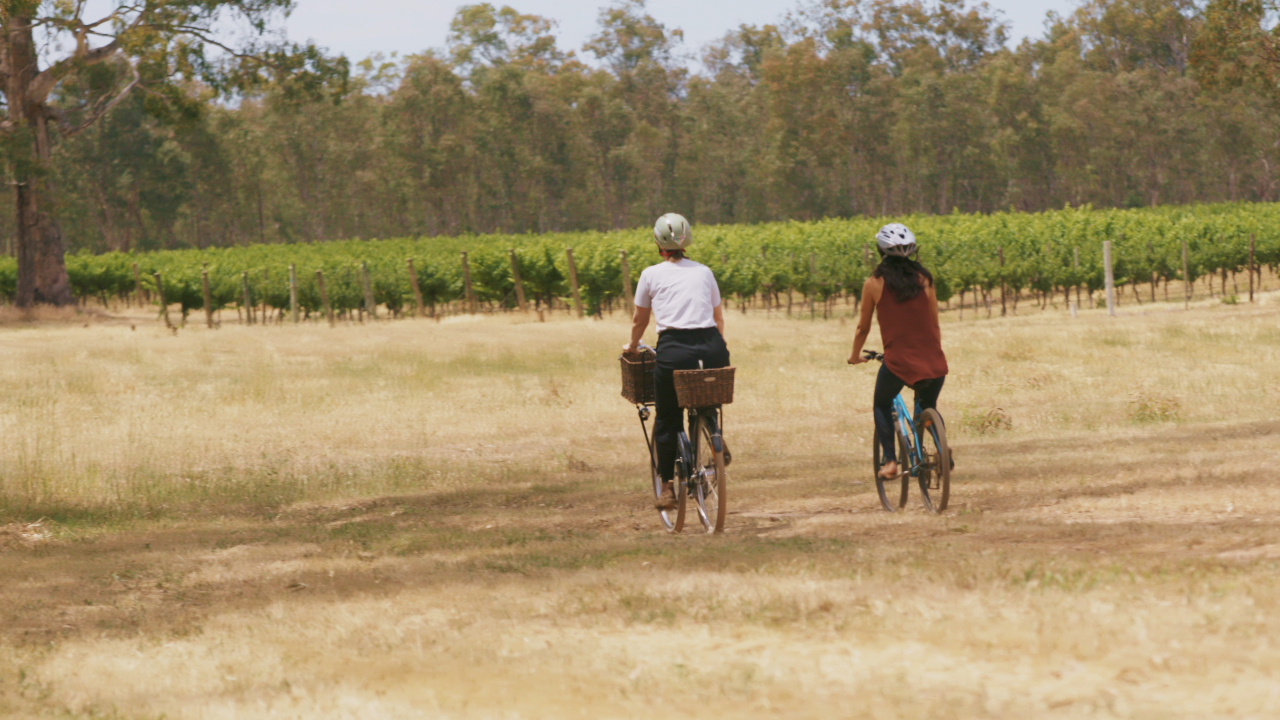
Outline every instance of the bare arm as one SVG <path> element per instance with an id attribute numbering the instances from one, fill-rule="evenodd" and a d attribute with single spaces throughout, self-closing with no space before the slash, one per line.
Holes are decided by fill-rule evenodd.
<path id="1" fill-rule="evenodd" d="M 880 297 L 883 281 L 876 278 L 869 278 L 865 281 L 862 293 L 861 313 L 854 340 L 853 348 L 847 363 L 856 365 L 868 361 L 861 357 L 862 350 L 869 336 L 876 306 Z"/>
<path id="2" fill-rule="evenodd" d="M 723 304 L 715 306 L 713 313 L 715 324 L 723 339 L 725 335 L 725 321 L 723 311 Z"/>
<path id="3" fill-rule="evenodd" d="M 941 334 L 940 327 L 939 313 L 936 294 L 936 290 L 933 284 L 929 283 L 926 287 L 925 291 L 929 302 L 932 320 L 934 327 L 938 330 L 939 338 Z"/>
<path id="4" fill-rule="evenodd" d="M 637 351 L 642 338 L 650 320 L 652 312 L 650 308 L 636 306 L 633 318 L 630 343 L 623 348 L 624 352 L 633 353 Z"/>

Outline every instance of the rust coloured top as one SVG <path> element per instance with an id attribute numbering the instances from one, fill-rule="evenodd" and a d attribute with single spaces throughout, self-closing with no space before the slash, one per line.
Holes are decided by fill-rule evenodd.
<path id="1" fill-rule="evenodd" d="M 933 320 L 929 297 L 923 290 L 909 301 L 900 302 L 886 283 L 876 310 L 884 351 L 884 362 L 891 372 L 910 386 L 922 380 L 944 377 L 948 372 L 948 365 L 941 346 L 940 332 Z"/>

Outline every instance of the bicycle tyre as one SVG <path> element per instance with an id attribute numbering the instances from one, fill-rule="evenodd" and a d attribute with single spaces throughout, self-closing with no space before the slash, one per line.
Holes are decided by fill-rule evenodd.
<path id="1" fill-rule="evenodd" d="M 715 451 L 709 425 L 700 418 L 696 422 L 694 445 L 696 460 L 693 466 L 696 474 L 694 486 L 696 503 L 700 520 L 708 533 L 722 533 L 727 512 L 727 501 L 726 472 L 723 451 Z"/>
<path id="2" fill-rule="evenodd" d="M 949 501 L 950 485 L 950 453 L 945 434 L 945 426 L 939 413 L 934 409 L 925 409 L 918 416 L 918 435 L 921 443 L 920 452 L 922 459 L 920 470 L 918 474 L 918 482 L 924 504 L 929 511 L 935 514 L 939 514 L 946 510 Z"/>
<path id="3" fill-rule="evenodd" d="M 893 479 L 886 480 L 880 476 L 881 463 L 881 450 L 878 435 L 873 432 L 872 440 L 873 452 L 873 473 L 877 490 L 883 509 L 889 512 L 895 512 L 904 507 L 907 503 L 909 474 L 901 474 L 899 491 L 896 506 L 891 498 L 892 491 L 892 484 L 897 481 Z M 899 466 L 903 465 L 903 458 L 908 456 L 906 444 L 901 435 L 895 427 L 895 439 L 898 449 Z"/>
<path id="4" fill-rule="evenodd" d="M 650 462 L 651 476 L 655 498 L 655 502 L 661 498 L 662 485 L 662 481 L 656 465 L 656 457 L 651 449 L 650 456 Z M 676 532 L 675 510 L 657 510 L 660 521 L 667 532 Z"/>
<path id="5" fill-rule="evenodd" d="M 677 445 L 678 453 L 675 466 L 675 490 L 677 502 L 675 526 L 673 532 L 683 532 L 686 516 L 690 470 L 693 457 L 688 436 L 684 431 L 679 431 L 677 438 Z"/>

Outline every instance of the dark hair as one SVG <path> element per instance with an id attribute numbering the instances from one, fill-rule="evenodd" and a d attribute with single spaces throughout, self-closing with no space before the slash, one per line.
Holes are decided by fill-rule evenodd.
<path id="1" fill-rule="evenodd" d="M 882 260 L 873 272 L 873 277 L 884 279 L 885 284 L 900 303 L 914 299 L 925 285 L 921 278 L 929 284 L 933 284 L 933 276 L 922 264 L 909 258 L 882 254 Z"/>
<path id="2" fill-rule="evenodd" d="M 667 250 L 659 248 L 659 254 L 665 259 L 671 259 L 680 260 L 685 259 L 685 254 L 684 250 Z"/>

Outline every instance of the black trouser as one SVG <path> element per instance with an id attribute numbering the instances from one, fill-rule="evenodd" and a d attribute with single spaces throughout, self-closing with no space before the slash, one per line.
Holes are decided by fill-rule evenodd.
<path id="1" fill-rule="evenodd" d="M 887 365 L 882 364 L 877 377 L 874 395 L 874 417 L 876 430 L 882 450 L 882 462 L 896 461 L 895 434 L 892 418 L 894 400 L 907 384 L 888 369 Z M 945 380 L 944 376 L 920 381 L 913 387 L 917 409 L 936 409 L 937 401 Z"/>
<path id="2" fill-rule="evenodd" d="M 678 434 L 684 427 L 682 410 L 679 406 L 675 389 L 673 371 L 678 370 L 697 370 L 701 359 L 705 370 L 729 366 L 730 356 L 722 336 L 716 327 L 697 329 L 668 329 L 660 333 L 657 348 L 657 364 L 655 372 L 655 415 L 654 438 L 659 473 L 663 480 L 670 481 L 674 475 L 674 468 L 678 447 Z"/>

